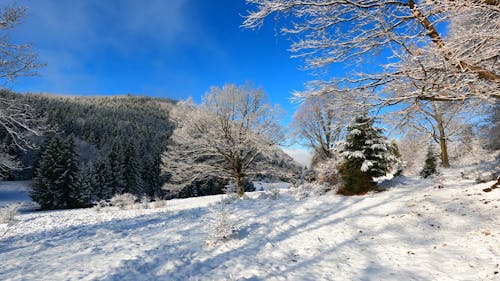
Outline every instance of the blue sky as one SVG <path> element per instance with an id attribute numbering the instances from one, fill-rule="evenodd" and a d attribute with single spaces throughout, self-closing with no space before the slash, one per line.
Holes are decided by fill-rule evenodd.
<path id="1" fill-rule="evenodd" d="M 43 0 L 18 0 L 16 4 L 28 6 L 28 16 L 12 35 L 14 40 L 33 43 L 42 60 L 47 66 L 40 70 L 40 76 L 20 79 L 11 86 L 14 90 L 25 92 L 42 92 L 58 94 L 94 95 L 134 94 L 180 99 L 191 96 L 197 100 L 213 85 L 220 86 L 227 82 L 241 84 L 252 80 L 256 86 L 261 86 L 269 95 L 272 103 L 280 103 L 288 113 L 287 122 L 292 114 L 295 106 L 289 103 L 292 91 L 303 89 L 303 84 L 312 78 L 307 72 L 300 70 L 301 60 L 291 59 L 287 49 L 290 44 L 286 37 L 276 35 L 276 24 L 269 20 L 261 30 L 247 30 L 240 27 L 244 15 L 249 8 L 243 0 L 147 0 L 143 1 L 129 0 L 87 0 L 83 1 Z"/>

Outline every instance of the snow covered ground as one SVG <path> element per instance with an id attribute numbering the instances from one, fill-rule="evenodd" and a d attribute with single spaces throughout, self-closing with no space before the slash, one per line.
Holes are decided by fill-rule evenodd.
<path id="1" fill-rule="evenodd" d="M 500 280 L 500 189 L 487 193 L 481 190 L 493 183 L 474 184 L 472 180 L 461 180 L 458 170 L 450 170 L 438 181 L 403 178 L 386 192 L 352 197 L 346 197 L 330 194 L 297 200 L 292 191 L 282 190 L 277 200 L 259 198 L 260 192 L 250 194 L 250 198 L 225 205 L 240 229 L 236 238 L 219 244 L 206 243 L 208 229 L 213 218 L 212 212 L 221 196 L 212 196 L 168 201 L 164 207 L 149 209 L 120 210 L 112 209 L 97 211 L 93 209 L 41 212 L 21 214 L 13 225 L 0 225 L 0 234 L 7 230 L 0 242 L 0 280 Z"/>

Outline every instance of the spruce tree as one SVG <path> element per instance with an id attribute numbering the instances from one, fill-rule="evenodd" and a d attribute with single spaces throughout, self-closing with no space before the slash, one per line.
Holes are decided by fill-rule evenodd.
<path id="1" fill-rule="evenodd" d="M 78 156 L 75 150 L 75 145 L 73 137 L 63 140 L 59 135 L 53 135 L 48 137 L 44 146 L 40 154 L 40 158 L 37 162 L 37 168 L 35 172 L 35 176 L 33 189 L 30 195 L 35 202 L 39 203 L 42 209 L 58 209 L 79 207 L 83 206 L 82 202 L 80 198 L 79 161 Z"/>
<path id="2" fill-rule="evenodd" d="M 353 125 L 349 126 L 346 140 L 340 146 L 340 155 L 345 159 L 340 166 L 340 172 L 345 186 L 338 192 L 345 195 L 360 194 L 376 189 L 376 184 L 373 180 L 374 177 L 379 177 L 385 175 L 388 171 L 390 164 L 394 161 L 394 157 L 391 153 L 391 148 L 383 134 L 382 129 L 373 127 L 374 122 L 374 118 L 368 117 L 366 113 L 361 116 L 356 118 Z"/>
<path id="3" fill-rule="evenodd" d="M 145 194 L 144 185 L 143 181 L 141 177 L 142 168 L 140 159 L 140 156 L 138 155 L 135 143 L 131 140 L 129 140 L 126 146 L 124 154 L 124 172 L 125 188 L 125 192 L 135 194 L 133 195 L 141 196 Z"/>
<path id="4" fill-rule="evenodd" d="M 96 202 L 102 199 L 99 196 L 99 189 L 98 174 L 96 170 L 96 165 L 91 162 L 83 166 L 81 170 L 80 183 L 80 199 L 84 206 L 91 206 L 95 202 Z"/>
<path id="5" fill-rule="evenodd" d="M 96 164 L 96 178 L 97 184 L 94 189 L 94 196 L 92 197 L 96 199 L 92 201 L 94 202 L 96 201 L 110 199 L 114 194 L 112 177 L 113 177 L 111 166 L 108 158 L 103 158 L 101 157 Z"/>
<path id="6" fill-rule="evenodd" d="M 39 149 L 35 174 L 32 191 L 30 193 L 31 198 L 40 205 L 42 209 L 54 209 L 59 203 L 59 191 L 56 184 L 57 176 L 55 170 L 59 156 L 59 145 L 58 138 L 53 135 L 46 137 L 46 139 L 43 146 Z"/>
<path id="7" fill-rule="evenodd" d="M 65 193 L 64 204 L 66 208 L 76 208 L 85 206 L 85 199 L 80 186 L 80 176 L 79 157 L 76 151 L 74 136 L 71 135 L 62 142 L 62 152 L 58 161 L 58 165 L 60 168 L 60 172 L 59 181 L 64 194 Z"/>
<path id="8" fill-rule="evenodd" d="M 420 173 L 420 177 L 426 178 L 432 175 L 437 173 L 437 162 L 436 157 L 433 151 L 432 146 L 429 146 L 428 149 L 426 157 L 424 166 Z"/>
<path id="9" fill-rule="evenodd" d="M 107 158 L 108 162 L 108 166 L 106 168 L 110 169 L 108 176 L 110 176 L 107 181 L 109 182 L 112 188 L 112 195 L 125 193 L 126 185 L 124 176 L 125 172 L 124 165 L 123 150 L 121 146 L 118 141 L 115 141 L 112 146 L 111 150 Z"/>

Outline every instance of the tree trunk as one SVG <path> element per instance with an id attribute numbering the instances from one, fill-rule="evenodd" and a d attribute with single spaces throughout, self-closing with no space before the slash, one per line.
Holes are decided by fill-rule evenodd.
<path id="1" fill-rule="evenodd" d="M 442 118 L 437 118 L 438 127 L 439 131 L 439 139 L 441 154 L 441 166 L 444 168 L 448 168 L 450 167 L 447 148 L 447 143 L 445 130 L 443 124 Z"/>
<path id="2" fill-rule="evenodd" d="M 242 197 L 244 194 L 243 177 L 242 178 L 241 174 L 237 173 L 236 176 L 236 191 L 239 197 Z"/>

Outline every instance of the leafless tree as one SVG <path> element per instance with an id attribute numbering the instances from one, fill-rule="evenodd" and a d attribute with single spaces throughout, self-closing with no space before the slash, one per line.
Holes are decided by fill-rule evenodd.
<path id="1" fill-rule="evenodd" d="M 241 86 L 226 84 L 222 88 L 214 87 L 203 98 L 202 104 L 198 106 L 191 103 L 185 103 L 177 106 L 171 114 L 178 126 L 171 137 L 174 142 L 165 153 L 164 161 L 166 168 L 179 172 L 173 173 L 173 177 L 184 177 L 182 171 L 191 170 L 187 175 L 193 175 L 192 171 L 194 170 L 204 174 L 209 173 L 228 178 L 232 178 L 236 184 L 238 194 L 244 194 L 243 179 L 257 167 L 257 161 L 272 157 L 278 143 L 282 140 L 283 136 L 282 130 L 278 123 L 280 111 L 278 107 L 273 107 L 266 103 L 266 98 L 263 90 L 253 88 L 248 84 Z"/>
<path id="2" fill-rule="evenodd" d="M 292 125 L 292 135 L 299 141 L 305 141 L 305 145 L 309 146 L 314 151 L 313 160 L 313 164 L 326 160 L 332 156 L 333 149 L 335 142 L 339 141 L 343 136 L 345 128 L 348 126 L 352 118 L 352 113 L 355 108 L 353 104 L 337 95 L 329 94 L 323 95 L 304 95 L 306 96 L 293 116 Z"/>
<path id="3" fill-rule="evenodd" d="M 439 81 L 441 90 L 430 92 L 414 91 L 410 93 L 400 93 L 383 102 L 391 104 L 403 100 L 411 99 L 434 100 L 454 100 L 472 97 L 489 98 L 500 98 L 500 69 L 498 61 L 500 54 L 500 1 L 495 0 L 342 0 L 246 0 L 255 9 L 248 14 L 243 24 L 246 28 L 255 28 L 261 26 L 266 18 L 273 15 L 282 20 L 284 27 L 280 30 L 295 40 L 290 47 L 295 57 L 305 58 L 306 68 L 313 69 L 325 67 L 340 62 L 349 62 L 359 66 L 356 76 L 339 79 L 343 82 L 359 88 L 378 88 L 390 82 L 408 78 L 412 79 L 439 74 L 437 78 L 446 77 L 446 83 Z M 387 57 L 380 70 L 363 73 L 361 67 L 371 57 L 380 58 L 381 51 Z M 399 64 L 400 60 L 421 61 L 424 55 L 428 61 L 432 56 L 432 63 L 415 64 L 410 68 Z M 449 25 L 449 35 L 443 36 L 444 25 Z M 425 54 L 431 52 L 431 57 Z"/>
<path id="4" fill-rule="evenodd" d="M 32 147 L 30 135 L 38 135 L 40 131 L 40 119 L 36 118 L 31 107 L 23 102 L 19 99 L 14 98 L 10 92 L 5 90 L 0 90 L 0 178 L 4 178 L 11 170 L 19 168 L 19 164 L 12 155 L 19 150 L 25 150 Z"/>
<path id="5" fill-rule="evenodd" d="M 397 129 L 401 132 L 412 135 L 416 134 L 420 134 L 435 141 L 440 149 L 441 166 L 445 168 L 450 167 L 449 154 L 449 143 L 455 139 L 473 123 L 474 119 L 478 119 L 485 111 L 487 106 L 485 106 L 480 102 L 472 101 L 456 101 L 450 102 L 428 101 L 419 101 L 406 107 L 402 110 L 388 114 L 387 119 L 389 123 L 395 124 Z"/>
<path id="6" fill-rule="evenodd" d="M 36 75 L 35 69 L 42 66 L 38 61 L 38 56 L 34 53 L 30 44 L 18 44 L 11 42 L 9 34 L 17 25 L 19 25 L 26 14 L 26 7 L 8 6 L 6 7 L 0 7 L 0 81 L 4 84 L 21 76 L 31 76 Z"/>
<path id="7" fill-rule="evenodd" d="M 13 169 L 17 168 L 19 163 L 12 157 L 12 150 L 24 150 L 30 146 L 29 139 L 29 134 L 38 134 L 38 127 L 35 125 L 36 121 L 30 107 L 19 99 L 15 99 L 8 91 L 3 90 L 0 94 L 0 135 L 2 139 L 0 141 L 0 178 L 4 177 Z M 41 66 L 38 62 L 37 54 L 33 53 L 31 44 L 20 44 L 12 43 L 10 39 L 9 32 L 19 24 L 20 24 L 26 13 L 26 8 L 14 6 L 7 6 L 5 7 L 0 7 L 0 82 L 4 85 L 13 80 L 21 76 L 31 76 L 36 74 L 35 69 Z"/>

